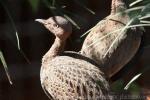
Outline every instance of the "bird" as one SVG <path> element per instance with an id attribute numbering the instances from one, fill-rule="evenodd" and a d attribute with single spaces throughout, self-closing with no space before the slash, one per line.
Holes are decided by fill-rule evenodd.
<path id="1" fill-rule="evenodd" d="M 67 38 L 72 34 L 72 27 L 69 21 L 63 17 L 59 16 L 54 16 L 45 20 L 43 19 L 36 19 L 36 22 L 37 21 L 44 25 L 49 31 L 55 35 L 55 39 L 54 42 L 51 47 L 48 51 L 43 57 L 42 59 L 42 63 L 40 73 L 40 77 L 41 85 L 46 94 L 50 99 L 59 100 L 108 100 L 112 100 L 112 96 L 110 94 L 110 90 L 109 85 L 106 79 L 104 74 L 93 60 L 82 55 L 77 52 L 69 51 L 64 52 L 64 48 L 66 43 Z"/>
<path id="2" fill-rule="evenodd" d="M 112 77 L 119 71 L 131 60 L 138 50 L 138 49 L 140 46 L 142 34 L 142 32 L 140 28 L 136 28 L 136 27 L 128 29 L 123 29 L 130 23 L 135 23 L 133 19 L 129 17 L 129 14 L 124 11 L 128 9 L 127 8 L 125 1 L 124 3 L 125 0 L 112 0 L 111 7 L 111 11 L 109 15 L 102 20 L 93 28 L 91 30 L 87 36 L 84 41 L 80 53 L 81 51 L 81 54 L 87 57 L 92 59 L 99 64 L 100 67 L 101 65 L 101 70 L 105 73 L 108 78 L 110 78 Z"/>

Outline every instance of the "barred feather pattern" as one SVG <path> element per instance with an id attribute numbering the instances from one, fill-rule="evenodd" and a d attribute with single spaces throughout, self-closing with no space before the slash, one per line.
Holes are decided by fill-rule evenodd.
<path id="1" fill-rule="evenodd" d="M 99 68 L 85 60 L 83 60 L 75 58 L 68 56 L 58 56 L 47 63 L 46 62 L 46 66 L 43 62 L 41 69 L 41 75 L 40 73 L 41 79 L 41 83 L 44 90 L 47 91 L 48 95 L 49 95 L 55 100 L 107 100 L 105 99 L 110 100 L 113 98 L 109 95 L 109 85 L 105 79 L 104 75 L 100 70 Z"/>

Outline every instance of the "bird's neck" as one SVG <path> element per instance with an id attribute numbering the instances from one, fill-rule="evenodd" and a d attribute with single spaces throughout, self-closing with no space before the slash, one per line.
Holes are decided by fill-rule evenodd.
<path id="1" fill-rule="evenodd" d="M 42 63 L 46 63 L 50 61 L 51 60 L 64 51 L 64 47 L 66 42 L 64 41 L 66 40 L 62 40 L 57 37 L 56 36 L 54 43 L 53 44 L 47 53 L 43 56 Z"/>
<path id="2" fill-rule="evenodd" d="M 115 14 L 125 10 L 127 9 L 126 5 L 124 1 L 125 0 L 112 0 L 111 9 L 111 14 Z"/>

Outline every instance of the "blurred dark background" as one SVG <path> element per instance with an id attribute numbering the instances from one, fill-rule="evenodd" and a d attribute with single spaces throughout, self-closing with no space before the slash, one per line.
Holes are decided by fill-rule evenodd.
<path id="1" fill-rule="evenodd" d="M 34 21 L 37 18 L 42 18 L 46 19 L 51 16 L 53 16 L 52 12 L 41 0 L 35 12 L 35 10 L 30 3 L 29 0 L 3 0 L 3 5 L 0 4 L 0 47 L 3 53 L 9 69 L 10 75 L 13 81 L 13 85 L 10 85 L 7 78 L 4 70 L 2 64 L 0 66 L 0 100 L 48 100 L 47 96 L 44 93 L 41 87 L 40 82 L 39 73 L 40 75 L 41 58 L 51 46 L 54 40 L 54 36 L 50 33 L 40 24 Z M 64 11 L 65 10 L 73 13 L 68 15 L 70 17 L 80 26 L 80 30 L 73 26 L 73 33 L 69 40 L 68 39 L 66 50 L 72 50 L 79 51 L 82 44 L 82 38 L 80 41 L 80 35 L 93 26 L 100 20 L 110 13 L 110 0 L 85 0 L 84 2 L 87 7 L 93 10 L 96 14 L 94 15 L 90 13 L 85 9 L 73 0 L 57 0 L 60 4 L 58 5 L 65 5 Z M 13 28 L 9 17 L 8 16 L 6 11 L 3 6 L 5 6 L 9 12 L 13 20 L 19 35 L 20 44 L 22 51 L 18 50 L 17 46 L 17 42 L 14 28 Z M 23 55 L 22 50 L 29 61 L 28 63 Z M 57 15 L 61 15 L 61 14 L 54 10 L 53 12 Z"/>
<path id="2" fill-rule="evenodd" d="M 39 78 L 40 73 L 41 59 L 42 57 L 51 46 L 54 40 L 54 36 L 50 33 L 40 24 L 34 21 L 37 18 L 42 18 L 46 19 L 51 16 L 56 15 L 61 15 L 64 13 L 74 20 L 80 27 L 80 30 L 73 26 L 73 32 L 72 36 L 68 40 L 66 50 L 80 51 L 81 46 L 84 39 L 80 39 L 81 35 L 90 28 L 94 26 L 98 21 L 102 19 L 109 14 L 110 10 L 110 6 L 111 0 L 81 0 L 85 6 L 89 8 L 95 12 L 95 15 L 91 13 L 82 6 L 80 5 L 79 0 L 57 0 L 58 8 L 65 5 L 66 6 L 63 10 L 63 13 L 56 10 L 51 11 L 43 1 L 47 0 L 39 0 L 38 5 L 34 5 L 28 0 L 1 0 L 2 4 L 0 4 L 0 48 L 3 53 L 9 69 L 10 75 L 13 81 L 13 85 L 10 85 L 7 78 L 4 70 L 2 64 L 0 64 L 0 100 L 34 100 L 32 99 L 39 100 L 48 100 L 47 96 L 44 93 L 41 87 L 40 82 L 40 76 Z M 146 63 L 142 61 L 147 61 L 148 63 L 149 57 L 149 50 L 147 48 L 146 54 L 143 55 L 141 59 L 138 63 L 134 64 L 135 67 L 131 67 L 138 70 L 136 66 L 138 65 L 142 66 Z M 18 50 L 16 37 L 14 28 L 10 19 L 8 13 L 10 14 L 14 24 L 18 32 L 20 43 L 21 50 L 22 51 Z M 147 41 L 143 44 L 145 45 L 149 44 L 148 40 L 150 39 L 150 34 L 149 36 L 150 29 L 146 27 L 146 33 L 144 33 L 144 40 Z M 120 77 L 125 71 L 121 71 L 116 77 Z M 147 55 L 147 58 L 144 56 Z M 35 1 L 37 0 L 32 0 Z"/>

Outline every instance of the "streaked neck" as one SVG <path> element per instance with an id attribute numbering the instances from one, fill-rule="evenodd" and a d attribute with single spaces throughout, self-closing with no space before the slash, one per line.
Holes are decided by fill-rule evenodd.
<path id="1" fill-rule="evenodd" d="M 44 63 L 48 62 L 57 56 L 64 51 L 65 43 L 65 41 L 63 41 L 57 37 L 56 36 L 54 43 L 53 44 L 47 53 L 43 56 L 42 63 Z"/>

